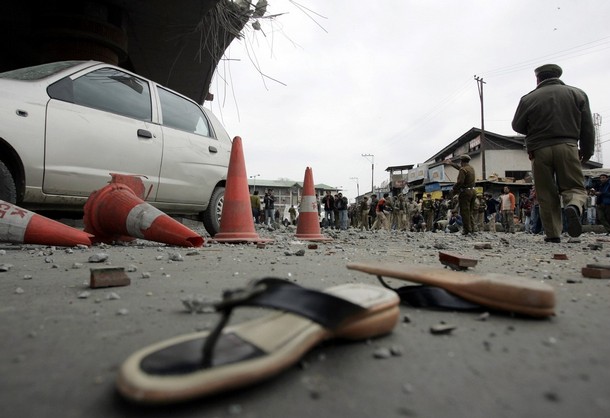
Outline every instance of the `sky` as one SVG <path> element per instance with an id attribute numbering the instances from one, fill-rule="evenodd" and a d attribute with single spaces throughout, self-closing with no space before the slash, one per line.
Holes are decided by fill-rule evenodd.
<path id="1" fill-rule="evenodd" d="M 484 129 L 502 135 L 515 135 L 511 123 L 519 98 L 536 87 L 534 68 L 547 63 L 556 63 L 563 68 L 563 82 L 584 89 L 589 97 L 592 112 L 602 117 L 599 133 L 603 166 L 610 167 L 610 33 L 608 26 L 610 0 L 444 0 L 385 0 L 377 2 L 359 2 L 343 0 L 269 0 L 267 14 L 276 17 L 260 19 L 260 31 L 247 26 L 241 39 L 234 40 L 218 67 L 210 89 L 216 98 L 206 104 L 222 120 L 230 135 L 242 137 L 247 174 L 261 180 L 289 179 L 303 182 L 306 167 L 312 167 L 314 183 L 322 183 L 341 189 L 350 200 L 389 179 L 386 167 L 422 163 L 473 127 L 481 128 L 481 100 L 475 76 L 483 79 Z"/>

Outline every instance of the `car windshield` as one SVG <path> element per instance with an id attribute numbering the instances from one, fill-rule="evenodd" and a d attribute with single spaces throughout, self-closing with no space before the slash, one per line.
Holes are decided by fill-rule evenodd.
<path id="1" fill-rule="evenodd" d="M 29 81 L 42 79 L 68 68 L 82 63 L 84 61 L 62 61 L 24 68 L 9 71 L 0 73 L 0 78 L 19 80 Z"/>

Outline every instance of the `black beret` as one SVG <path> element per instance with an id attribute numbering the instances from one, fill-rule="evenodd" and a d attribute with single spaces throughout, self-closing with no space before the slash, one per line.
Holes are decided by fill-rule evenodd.
<path id="1" fill-rule="evenodd" d="M 555 64 L 546 64 L 539 67 L 534 70 L 536 76 L 537 76 L 541 73 L 552 73 L 557 77 L 561 77 L 562 73 L 562 68 Z"/>

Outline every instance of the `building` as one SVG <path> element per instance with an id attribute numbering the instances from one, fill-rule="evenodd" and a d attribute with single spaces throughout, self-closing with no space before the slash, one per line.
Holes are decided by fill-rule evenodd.
<path id="1" fill-rule="evenodd" d="M 508 185 L 516 196 L 523 192 L 528 192 L 533 184 L 531 173 L 531 164 L 525 148 L 524 136 L 506 136 L 487 131 L 484 132 L 484 141 L 481 140 L 481 130 L 477 128 L 472 128 L 424 162 L 408 170 L 406 183 L 408 192 L 413 198 L 420 198 L 426 193 L 433 193 L 443 195 L 450 192 L 457 178 L 458 170 L 451 166 L 443 163 L 446 159 L 453 160 L 463 154 L 468 154 L 471 158 L 470 164 L 474 167 L 477 176 L 476 185 L 481 192 L 490 193 L 495 196 L 501 193 L 503 187 Z M 602 168 L 600 163 L 590 161 L 584 165 L 585 169 Z"/>

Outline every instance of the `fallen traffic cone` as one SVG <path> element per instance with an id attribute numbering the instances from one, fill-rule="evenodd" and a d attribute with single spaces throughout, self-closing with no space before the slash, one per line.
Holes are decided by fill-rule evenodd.
<path id="1" fill-rule="evenodd" d="M 0 241 L 15 243 L 38 244 L 44 245 L 67 246 L 71 246 L 82 245 L 91 246 L 91 236 L 87 233 L 29 211 L 13 204 L 0 200 Z"/>
<path id="2" fill-rule="evenodd" d="M 143 200 L 147 200 L 144 194 L 145 190 L 145 187 L 140 175 L 129 175 L 117 173 L 110 173 L 111 177 L 110 183 L 118 183 L 123 184 L 127 186 L 135 193 L 137 197 Z M 150 188 L 149 191 L 150 194 Z"/>
<path id="3" fill-rule="evenodd" d="M 297 229 L 295 237 L 303 240 L 312 241 L 332 241 L 332 239 L 321 234 L 321 230 L 319 220 L 317 201 L 315 197 L 312 169 L 307 166 L 305 173 L 303 193 L 299 208 L 299 215 L 297 225 Z"/>
<path id="4" fill-rule="evenodd" d="M 84 217 L 85 231 L 95 235 L 95 241 L 110 243 L 114 241 L 129 241 L 138 238 L 180 246 L 191 247 L 199 247 L 203 245 L 204 241 L 203 237 L 156 208 L 140 199 L 129 186 L 118 183 L 111 183 L 103 188 L 92 193 L 86 203 L 84 209 Z"/>
<path id="5" fill-rule="evenodd" d="M 220 225 L 220 231 L 212 238 L 216 241 L 221 242 L 265 242 L 272 240 L 260 238 L 255 231 L 252 213 L 251 204 L 244 159 L 241 138 L 237 135 L 233 140 L 222 209 Z"/>

